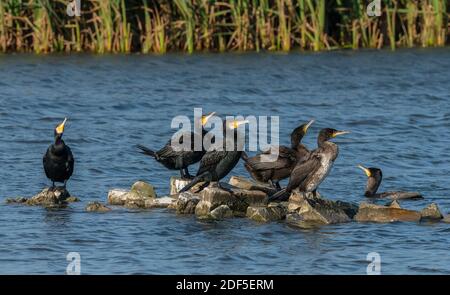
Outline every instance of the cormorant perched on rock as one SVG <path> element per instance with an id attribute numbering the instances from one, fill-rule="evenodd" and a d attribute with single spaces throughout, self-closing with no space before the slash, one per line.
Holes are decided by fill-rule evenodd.
<path id="1" fill-rule="evenodd" d="M 55 188 L 55 182 L 63 182 L 65 189 L 67 181 L 71 176 L 74 168 L 74 158 L 70 148 L 66 145 L 62 139 L 67 118 L 55 128 L 54 135 L 55 140 L 53 144 L 49 146 L 43 158 L 43 162 L 44 170 L 46 175 L 52 182 L 52 188 Z"/>
<path id="2" fill-rule="evenodd" d="M 199 189 L 198 192 L 202 190 L 210 184 L 210 182 L 217 182 L 218 187 L 228 191 L 228 189 L 221 187 L 219 181 L 226 176 L 227 176 L 240 160 L 242 153 L 242 147 L 240 147 L 237 139 L 238 135 L 237 131 L 239 126 L 248 122 L 249 121 L 244 120 L 239 121 L 237 120 L 230 121 L 224 121 L 223 132 L 223 149 L 219 150 L 213 150 L 206 152 L 202 159 L 201 158 L 199 169 L 195 178 L 190 183 L 180 190 L 181 193 L 187 191 L 200 182 L 204 182 Z M 232 131 L 234 139 L 232 143 L 228 142 L 232 140 L 225 135 Z"/>
<path id="3" fill-rule="evenodd" d="M 422 198 L 421 194 L 417 192 L 411 192 L 395 191 L 391 192 L 377 193 L 377 191 L 382 181 L 382 173 L 381 169 L 377 168 L 366 168 L 361 165 L 357 166 L 364 171 L 368 178 L 366 187 L 365 196 L 369 198 L 378 198 L 401 199 L 415 199 Z"/>
<path id="4" fill-rule="evenodd" d="M 291 134 L 291 147 L 281 146 L 278 147 L 278 156 L 276 160 L 272 161 L 264 161 L 264 157 L 276 157 L 276 154 L 272 154 L 270 149 L 267 151 L 250 158 L 246 157 L 243 157 L 245 162 L 245 167 L 252 177 L 254 179 L 261 182 L 269 182 L 274 187 L 281 189 L 279 181 L 289 177 L 295 165 L 308 157 L 310 152 L 305 145 L 301 144 L 301 141 L 308 129 L 315 120 L 311 120 L 310 122 L 301 125 L 293 130 Z"/>
<path id="5" fill-rule="evenodd" d="M 270 201 L 284 201 L 288 199 L 292 190 L 298 188 L 300 192 L 316 192 L 317 188 L 328 175 L 339 152 L 338 146 L 329 140 L 337 136 L 349 133 L 348 131 L 340 131 L 329 128 L 325 128 L 320 131 L 318 138 L 318 148 L 314 150 L 306 160 L 304 160 L 296 165 L 291 174 L 287 188 L 281 190 L 270 197 L 269 198 Z"/>
<path id="6" fill-rule="evenodd" d="M 196 134 L 193 132 L 184 134 L 180 136 L 180 145 L 184 144 L 183 143 L 183 139 L 186 135 L 191 138 L 191 150 L 177 150 L 172 147 L 171 140 L 168 141 L 165 146 L 158 151 L 154 151 L 142 145 L 136 145 L 141 151 L 141 153 L 152 157 L 158 162 L 170 170 L 179 170 L 182 178 L 192 178 L 187 167 L 193 164 L 199 162 L 205 153 L 203 146 L 203 138 L 207 132 L 203 128 L 211 117 L 214 116 L 215 112 L 201 117 L 202 133 L 201 138 L 202 142 L 202 146 L 201 150 L 197 151 L 194 148 L 195 138 Z"/>

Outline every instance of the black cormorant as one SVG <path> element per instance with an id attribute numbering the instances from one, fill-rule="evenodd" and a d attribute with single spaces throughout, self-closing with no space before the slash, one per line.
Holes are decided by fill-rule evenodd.
<path id="1" fill-rule="evenodd" d="M 287 188 L 281 190 L 270 197 L 269 198 L 270 201 L 283 201 L 288 199 L 292 190 L 298 188 L 300 192 L 316 192 L 317 188 L 328 175 L 339 152 L 337 144 L 329 141 L 331 139 L 337 136 L 349 133 L 348 131 L 340 131 L 329 128 L 325 128 L 320 131 L 318 138 L 318 148 L 313 151 L 306 160 L 304 160 L 296 165 L 291 174 Z"/>
<path id="2" fill-rule="evenodd" d="M 364 171 L 368 178 L 366 187 L 365 196 L 369 198 L 377 198 L 400 199 L 415 199 L 422 198 L 421 194 L 417 192 L 411 192 L 395 191 L 391 192 L 377 193 L 377 191 L 382 181 L 382 173 L 381 169 L 377 168 L 366 168 L 360 165 L 357 166 Z"/>
<path id="3" fill-rule="evenodd" d="M 234 168 L 241 158 L 243 147 L 238 146 L 239 142 L 237 139 L 238 135 L 237 131 L 239 126 L 248 122 L 249 121 L 243 120 L 239 121 L 237 120 L 230 121 L 224 121 L 223 132 L 223 149 L 219 150 L 212 150 L 205 153 L 200 162 L 199 170 L 193 180 L 182 189 L 179 192 L 183 192 L 187 191 L 200 182 L 204 182 L 198 190 L 197 192 L 201 191 L 211 183 L 209 182 L 218 182 L 217 186 L 225 190 L 229 190 L 220 186 L 219 181 L 227 175 Z M 229 143 L 230 139 L 226 135 L 232 132 L 234 138 L 232 143 Z"/>
<path id="4" fill-rule="evenodd" d="M 55 140 L 53 144 L 49 146 L 43 158 L 43 162 L 44 170 L 46 175 L 52 182 L 52 188 L 55 188 L 55 182 L 60 182 L 64 183 L 64 189 L 66 186 L 67 181 L 71 176 L 74 169 L 74 158 L 70 148 L 66 145 L 62 139 L 67 118 L 55 128 L 54 135 Z"/>
<path id="5" fill-rule="evenodd" d="M 277 156 L 271 153 L 271 149 L 262 153 L 250 158 L 244 157 L 243 158 L 245 162 L 245 167 L 252 177 L 254 179 L 261 182 L 269 182 L 274 187 L 281 189 L 279 181 L 289 177 L 295 165 L 308 157 L 310 152 L 305 145 L 301 144 L 302 139 L 314 121 L 313 119 L 309 122 L 301 125 L 293 130 L 291 134 L 291 147 L 281 146 L 278 147 L 278 157 L 273 161 L 265 161 L 263 157 Z"/>
<path id="6" fill-rule="evenodd" d="M 201 150 L 197 151 L 194 149 L 195 137 L 197 135 L 193 132 L 184 134 L 180 136 L 180 145 L 183 144 L 183 138 L 186 136 L 190 136 L 191 140 L 191 150 L 177 150 L 172 147 L 172 140 L 169 140 L 163 148 L 156 152 L 142 145 L 137 145 L 137 148 L 139 148 L 141 153 L 153 157 L 158 162 L 170 170 L 179 170 L 182 178 L 192 178 L 187 167 L 193 164 L 199 162 L 205 153 L 203 146 L 203 138 L 207 132 L 203 128 L 208 121 L 216 112 L 201 117 L 202 133 L 202 146 Z"/>

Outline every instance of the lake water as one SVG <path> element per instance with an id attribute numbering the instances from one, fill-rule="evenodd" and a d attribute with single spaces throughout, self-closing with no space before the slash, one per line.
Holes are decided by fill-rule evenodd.
<path id="1" fill-rule="evenodd" d="M 435 201 L 444 213 L 450 212 L 450 130 L 450 48 L 430 50 L 338 52 L 314 54 L 215 54 L 148 56 L 133 55 L 127 56 L 62 55 L 44 56 L 0 54 L 0 273 L 63 274 L 66 270 L 68 252 L 80 252 L 82 274 L 120 274 L 137 273 L 160 274 L 270 274 L 366 274 L 368 252 L 379 252 L 383 274 L 450 274 L 450 223 L 341 224 L 308 230 L 292 228 L 283 223 L 258 224 L 244 218 L 211 223 L 197 221 L 194 216 L 178 216 L 167 210 L 138 211 L 119 208 L 105 214 L 86 213 L 84 208 L 88 201 L 106 201 L 107 191 L 113 188 L 126 188 L 139 178 L 154 184 L 160 196 L 167 194 L 169 177 L 179 173 L 167 170 L 153 160 L 138 153 L 134 147 L 138 142 L 159 149 L 174 132 L 169 126 L 174 115 L 193 115 L 193 107 L 202 107 L 205 112 L 215 111 L 222 115 L 277 115 L 281 121 L 280 143 L 288 144 L 290 131 L 300 123 L 316 119 L 304 142 L 314 148 L 317 134 L 322 127 L 351 130 L 352 134 L 336 140 L 340 147 L 340 154 L 331 173 L 319 190 L 328 199 L 362 202 L 366 177 L 356 164 L 381 167 L 385 177 L 380 191 L 397 189 L 421 191 L 427 199 L 401 203 L 406 208 L 419 209 Z M 49 184 L 42 169 L 42 156 L 53 139 L 53 129 L 66 115 L 69 119 L 63 139 L 71 146 L 76 159 L 75 172 L 68 185 L 70 192 L 83 200 L 63 210 L 48 210 L 38 207 L 3 204 L 6 197 L 31 196 Z M 240 162 L 231 174 L 248 175 Z"/>

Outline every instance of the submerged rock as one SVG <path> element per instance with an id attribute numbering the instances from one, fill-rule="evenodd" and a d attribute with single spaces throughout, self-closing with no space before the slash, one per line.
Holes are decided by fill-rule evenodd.
<path id="1" fill-rule="evenodd" d="M 446 223 L 450 223 L 450 214 L 446 214 L 448 215 L 445 215 L 443 219 L 441 220 Z"/>
<path id="2" fill-rule="evenodd" d="M 443 216 L 439 208 L 436 203 L 432 203 L 420 211 L 422 212 L 419 213 L 421 214 L 421 218 L 425 220 L 438 220 L 443 219 Z"/>
<path id="3" fill-rule="evenodd" d="M 286 217 L 287 211 L 287 203 L 271 203 L 267 206 L 249 206 L 247 209 L 246 215 L 248 218 L 258 222 L 266 222 L 282 220 Z"/>
<path id="4" fill-rule="evenodd" d="M 67 197 L 66 202 L 71 203 L 76 202 L 80 202 L 79 198 L 75 197 L 76 196 L 72 196 L 68 198 Z"/>
<path id="5" fill-rule="evenodd" d="M 416 211 L 399 208 L 396 206 L 385 206 L 366 203 L 361 203 L 359 207 L 358 212 L 355 217 L 355 220 L 361 222 L 383 222 L 381 223 L 402 221 L 407 222 L 416 222 L 420 221 L 421 217 L 420 213 Z"/>
<path id="6" fill-rule="evenodd" d="M 211 211 L 208 217 L 213 218 L 211 219 L 219 220 L 233 217 L 233 212 L 228 205 L 221 205 Z"/>
<path id="7" fill-rule="evenodd" d="M 309 227 L 312 225 L 319 225 L 350 222 L 357 211 L 357 206 L 347 202 L 326 200 L 320 197 L 320 195 L 315 195 L 311 193 L 303 193 L 295 190 L 290 197 L 288 207 L 288 214 L 286 218 L 287 223 L 295 226 L 304 227 Z"/>
<path id="8" fill-rule="evenodd" d="M 12 203 L 21 204 L 26 203 L 26 202 L 28 199 L 24 197 L 16 197 L 14 198 L 8 198 L 4 201 L 8 204 L 14 204 Z"/>
<path id="9" fill-rule="evenodd" d="M 63 187 L 58 187 L 54 188 L 46 188 L 36 195 L 29 199 L 24 202 L 28 205 L 37 205 L 47 207 L 64 207 L 67 205 L 67 201 L 70 197 L 70 193 Z"/>
<path id="10" fill-rule="evenodd" d="M 106 212 L 111 211 L 111 208 L 108 207 L 104 205 L 99 202 L 95 201 L 88 204 L 85 209 L 89 212 Z"/>
<path id="11" fill-rule="evenodd" d="M 179 214 L 193 214 L 195 213 L 195 209 L 197 205 L 200 201 L 200 196 L 194 194 L 190 192 L 184 192 L 180 194 L 179 193 L 176 203 L 176 212 Z"/>
<path id="12" fill-rule="evenodd" d="M 253 191 L 253 190 L 265 192 L 266 194 L 270 195 L 274 194 L 277 190 L 268 184 L 256 182 L 240 176 L 232 176 L 229 181 L 229 184 L 237 188 Z"/>

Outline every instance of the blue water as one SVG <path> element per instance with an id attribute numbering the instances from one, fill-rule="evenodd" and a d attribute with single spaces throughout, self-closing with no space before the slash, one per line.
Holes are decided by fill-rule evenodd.
<path id="1" fill-rule="evenodd" d="M 246 219 L 234 219 L 213 223 L 199 222 L 192 216 L 178 216 L 167 210 L 138 211 L 119 208 L 105 214 L 86 213 L 84 208 L 88 201 L 106 201 L 107 193 L 111 188 L 129 187 L 134 181 L 142 179 L 154 184 L 160 196 L 168 194 L 168 177 L 176 174 L 136 152 L 134 145 L 140 143 L 156 148 L 160 147 L 171 137 L 170 121 L 175 114 L 193 116 L 193 107 L 202 107 L 205 112 L 215 111 L 219 114 L 262 115 L 280 115 L 281 126 L 280 143 L 289 144 L 288 134 L 295 126 L 312 118 L 316 120 L 304 142 L 314 148 L 317 132 L 324 127 L 351 130 L 352 134 L 335 141 L 340 145 L 340 153 L 332 172 L 320 188 L 322 195 L 330 199 L 362 202 L 366 177 L 355 165 L 360 164 L 382 167 L 385 177 L 380 191 L 397 189 L 421 191 L 427 199 L 401 203 L 406 208 L 419 209 L 435 201 L 444 213 L 450 212 L 449 190 L 450 160 L 450 48 L 430 50 L 338 52 L 314 54 L 216 54 L 149 56 L 108 56 L 76 55 L 66 56 L 0 55 L 0 274 L 63 274 L 66 270 L 68 252 L 80 252 L 82 274 L 137 273 L 166 274 L 208 274 L 229 273 L 252 274 L 366 274 L 366 254 L 377 251 L 381 256 L 382 274 L 450 274 L 450 225 L 442 223 L 342 224 L 307 230 L 295 229 L 283 223 L 259 224 Z M 62 210 L 48 210 L 38 207 L 3 204 L 6 197 L 31 196 L 49 184 L 43 173 L 42 157 L 53 136 L 53 129 L 66 115 L 69 119 L 64 137 L 73 150 L 76 160 L 75 172 L 69 183 L 69 191 L 83 201 Z M 240 162 L 232 174 L 247 175 Z"/>

